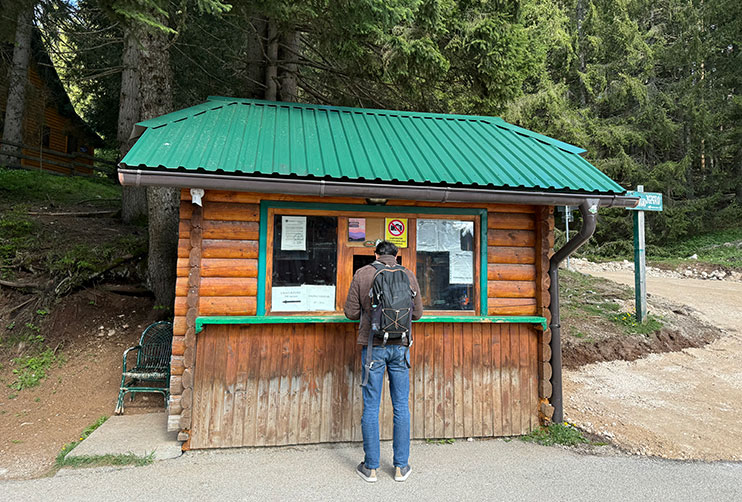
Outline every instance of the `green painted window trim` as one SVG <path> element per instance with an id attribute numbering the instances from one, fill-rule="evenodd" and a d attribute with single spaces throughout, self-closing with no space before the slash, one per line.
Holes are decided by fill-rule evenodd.
<path id="1" fill-rule="evenodd" d="M 332 315 L 330 316 L 202 316 L 196 318 L 195 327 L 196 333 L 200 333 L 206 325 L 253 324 L 299 324 L 322 323 L 358 323 L 341 315 Z M 544 331 L 548 328 L 546 318 L 534 316 L 445 316 L 426 315 L 419 320 L 413 322 L 450 323 L 514 323 L 539 324 Z"/>
<path id="2" fill-rule="evenodd" d="M 262 316 L 266 315 L 267 255 L 268 211 L 273 208 L 290 209 L 319 209 L 333 211 L 393 213 L 409 214 L 452 215 L 480 216 L 480 268 L 479 272 L 480 282 L 480 313 L 485 315 L 488 311 L 487 284 L 487 219 L 488 211 L 484 208 L 456 208 L 412 206 L 383 206 L 355 204 L 320 203 L 262 200 L 260 204 L 258 281 L 257 304 L 257 315 Z"/>

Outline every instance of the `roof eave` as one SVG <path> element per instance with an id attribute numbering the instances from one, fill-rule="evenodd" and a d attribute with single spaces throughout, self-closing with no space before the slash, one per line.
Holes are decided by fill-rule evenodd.
<path id="1" fill-rule="evenodd" d="M 640 198 L 610 193 L 591 193 L 536 191 L 412 185 L 388 183 L 371 183 L 309 179 L 285 179 L 265 177 L 230 175 L 211 173 L 185 173 L 177 171 L 162 171 L 144 170 L 122 165 L 118 170 L 120 184 L 127 186 L 166 186 L 180 188 L 198 188 L 216 190 L 243 191 L 326 197 L 345 197 L 401 199 L 434 202 L 493 203 L 545 205 L 578 205 L 588 199 L 597 200 L 602 207 L 636 207 Z"/>

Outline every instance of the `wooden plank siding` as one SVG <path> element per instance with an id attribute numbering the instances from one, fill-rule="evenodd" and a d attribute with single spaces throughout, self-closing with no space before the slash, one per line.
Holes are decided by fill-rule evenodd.
<path id="1" fill-rule="evenodd" d="M 281 445 L 361 440 L 360 419 L 362 400 L 359 385 L 362 374 L 354 324 L 305 324 L 301 325 L 209 325 L 198 335 L 195 367 L 193 426 L 191 430 L 190 448 Z M 460 324 L 422 323 L 415 326 L 417 343 L 411 348 L 412 369 L 410 392 L 412 438 L 450 438 L 507 436 L 527 433 L 538 425 L 538 376 L 535 372 L 538 331 L 526 324 Z M 388 394 L 384 391 L 381 416 L 381 438 L 392 438 L 392 408 Z"/>
<path id="2" fill-rule="evenodd" d="M 190 315 L 188 293 L 193 288 L 194 262 L 192 217 L 194 210 L 188 190 L 182 190 L 180 215 L 169 429 L 182 431 L 182 438 L 190 437 L 188 447 L 200 448 L 236 445 L 299 444 L 332 441 L 360 440 L 361 391 L 357 381 L 361 377 L 360 350 L 355 343 L 356 324 L 317 324 L 234 326 L 208 326 L 195 337 L 195 345 L 186 342 L 186 334 L 198 315 L 256 315 L 260 200 L 286 200 L 329 203 L 359 203 L 358 199 L 310 197 L 206 190 L 203 202 L 198 269 L 198 293 Z M 496 436 L 526 433 L 536 426 L 549 397 L 548 335 L 528 325 L 457 324 L 421 323 L 415 325 L 415 344 L 412 350 L 411 396 L 412 434 L 416 438 Z M 487 287 L 488 307 L 486 315 L 544 315 L 548 308 L 548 245 L 553 243 L 553 211 L 526 205 L 488 205 Z M 409 201 L 390 201 L 389 205 L 471 207 L 465 204 L 438 204 Z M 391 424 L 392 409 L 385 390 L 380 415 L 384 424 Z M 391 427 L 383 426 L 382 437 L 391 438 Z M 190 383 L 192 394 L 183 393 Z"/>
<path id="3" fill-rule="evenodd" d="M 88 142 L 90 140 L 89 133 L 80 128 L 71 118 L 62 115 L 59 111 L 59 105 L 53 93 L 46 85 L 40 75 L 36 61 L 32 60 L 29 65 L 27 91 L 23 122 L 23 133 L 22 142 L 27 148 L 22 148 L 21 153 L 28 158 L 20 159 L 20 166 L 38 168 L 63 174 L 71 174 L 72 170 L 68 166 L 71 160 L 67 154 L 66 156 L 68 136 L 77 137 L 79 147 L 87 146 L 87 155 L 75 158 L 75 173 L 92 174 L 93 161 L 94 149 Z M 45 127 L 49 127 L 49 143 L 47 147 L 41 146 Z M 5 84 L 0 84 L 0 96 L 7 96 L 7 89 Z M 6 106 L 5 100 L 0 98 L 0 113 L 4 115 Z M 4 72 L 6 68 L 0 65 L 0 71 Z M 42 147 L 47 150 L 43 153 L 39 153 Z M 59 152 L 63 155 L 55 155 L 52 151 Z"/>

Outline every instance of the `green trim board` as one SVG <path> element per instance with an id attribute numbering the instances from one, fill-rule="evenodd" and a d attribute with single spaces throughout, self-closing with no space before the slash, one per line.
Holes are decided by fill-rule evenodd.
<path id="1" fill-rule="evenodd" d="M 350 204 L 301 202 L 262 200 L 260 204 L 258 275 L 257 310 L 257 315 L 262 316 L 266 315 L 267 256 L 268 210 L 273 208 L 288 209 L 318 209 L 332 211 L 394 213 L 406 214 L 457 215 L 480 216 L 480 222 L 480 313 L 486 314 L 488 310 L 487 279 L 487 208 L 478 208 L 407 206 L 389 206 Z"/>
<path id="2" fill-rule="evenodd" d="M 206 325 L 250 324 L 300 324 L 323 323 L 357 323 L 358 321 L 350 320 L 341 315 L 323 316 L 202 316 L 196 318 L 195 327 L 196 333 L 200 333 Z M 414 323 L 514 323 L 539 324 L 544 331 L 548 328 L 546 318 L 535 316 L 447 316 L 426 315 Z"/>

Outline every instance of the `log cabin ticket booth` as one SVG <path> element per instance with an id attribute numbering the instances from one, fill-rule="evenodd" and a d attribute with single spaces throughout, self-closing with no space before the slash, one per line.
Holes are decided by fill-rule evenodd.
<path id="1" fill-rule="evenodd" d="M 205 103 L 137 124 L 133 133 L 140 138 L 118 167 L 121 184 L 174 186 L 181 189 L 177 278 L 168 427 L 190 448 L 278 445 L 361 440 L 361 365 L 356 322 L 345 319 L 342 308 L 354 271 L 373 260 L 374 245 L 385 238 L 400 246 L 399 261 L 418 275 L 425 313 L 413 326 L 410 404 L 412 438 L 492 437 L 524 434 L 561 413 L 560 362 L 551 288 L 555 257 L 562 259 L 570 249 L 553 253 L 554 205 L 580 205 L 585 223 L 573 249 L 590 236 L 598 206 L 637 204 L 625 191 L 580 156 L 584 150 L 507 123 L 498 118 L 376 110 L 212 97 Z M 392 438 L 392 409 L 388 394 L 383 396 L 380 417 L 382 438 Z"/>

